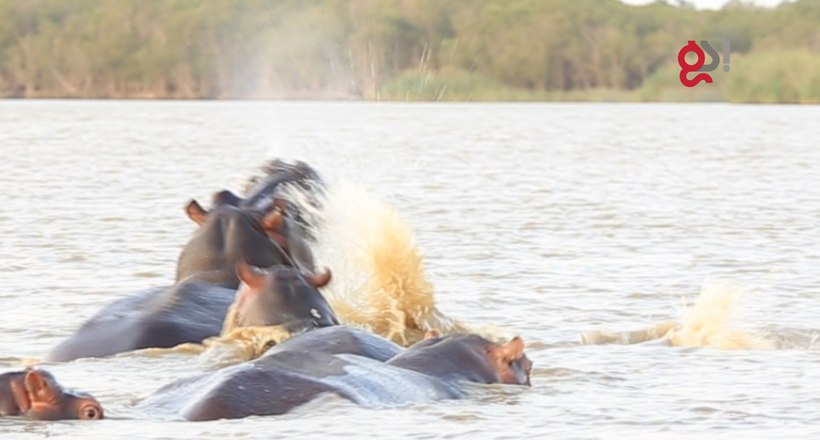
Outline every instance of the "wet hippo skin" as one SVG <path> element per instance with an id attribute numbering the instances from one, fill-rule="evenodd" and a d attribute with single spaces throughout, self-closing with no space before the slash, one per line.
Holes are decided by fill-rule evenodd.
<path id="1" fill-rule="evenodd" d="M 82 357 L 100 357 L 148 347 L 166 348 L 189 342 L 200 342 L 204 339 L 218 335 L 222 329 L 226 313 L 233 300 L 239 281 L 235 267 L 240 260 L 267 266 L 291 261 L 282 250 L 265 232 L 281 227 L 283 214 L 277 211 L 265 215 L 244 211 L 229 205 L 217 204 L 209 213 L 193 202 L 188 207 L 188 215 L 202 225 L 182 251 L 179 260 L 178 276 L 183 277 L 174 286 L 146 289 L 110 303 L 83 324 L 80 329 L 53 349 L 45 358 L 50 361 L 68 361 Z"/>
<path id="2" fill-rule="evenodd" d="M 200 226 L 183 249 L 178 257 L 176 280 L 181 281 L 190 277 L 194 277 L 227 287 L 236 288 L 240 282 L 235 273 L 235 266 L 240 262 L 247 262 L 258 267 L 267 267 L 284 264 L 288 265 L 292 264 L 292 260 L 281 246 L 271 239 L 270 235 L 278 235 L 284 221 L 282 212 L 275 210 L 267 214 L 245 209 L 241 209 L 227 204 L 215 205 L 210 212 L 205 210 L 195 201 L 191 201 L 186 208 L 187 215 Z"/>
<path id="3" fill-rule="evenodd" d="M 275 266 L 267 269 L 263 269 L 244 263 L 238 263 L 236 271 L 242 283 L 236 295 L 236 310 L 234 327 L 264 326 L 284 326 L 289 332 L 296 333 L 309 329 L 338 325 L 339 322 L 334 312 L 318 289 L 328 284 L 332 276 L 329 270 L 321 274 L 303 275 L 297 268 L 286 266 Z"/>
<path id="4" fill-rule="evenodd" d="M 235 290 L 199 281 L 191 280 L 169 287 L 145 290 L 126 297 L 106 306 L 82 325 L 75 333 L 55 347 L 44 359 L 51 362 L 58 361 L 62 362 L 84 357 L 102 357 L 133 350 L 152 347 L 169 348 L 186 342 L 198 342 L 220 333 L 228 309 L 233 302 Z"/>
<path id="5" fill-rule="evenodd" d="M 253 415 L 276 415 L 283 414 L 326 393 L 332 393 L 361 405 L 375 407 L 391 406 L 416 402 L 461 397 L 462 393 L 458 388 L 441 380 L 412 371 L 388 366 L 381 362 L 361 356 L 285 350 L 261 358 L 255 361 L 226 368 L 217 372 L 180 380 L 163 388 L 138 405 L 146 411 L 166 410 L 192 421 L 247 417 Z"/>
<path id="6" fill-rule="evenodd" d="M 405 349 L 391 341 L 363 330 L 345 326 L 333 326 L 309 331 L 273 347 L 265 353 L 266 356 L 285 351 L 299 351 L 311 353 L 319 352 L 330 354 L 350 354 L 364 357 L 383 362 L 401 353 Z"/>
<path id="7" fill-rule="evenodd" d="M 263 357 L 218 371 L 180 380 L 162 388 L 139 405 L 144 409 L 169 411 L 183 418 L 194 421 L 246 417 L 252 415 L 272 415 L 283 414 L 326 393 L 331 393 L 364 406 L 382 407 L 434 400 L 459 398 L 467 396 L 462 386 L 466 382 L 528 385 L 531 363 L 523 353 L 523 343 L 518 337 L 505 344 L 495 344 L 475 335 L 461 335 L 453 337 L 432 338 L 391 357 L 379 348 L 370 353 L 366 347 L 372 342 L 361 343 L 361 335 L 327 328 L 298 335 L 267 352 Z M 335 343 L 324 342 L 322 338 L 337 339 Z M 351 353 L 373 354 L 373 358 Z"/>
<path id="8" fill-rule="evenodd" d="M 45 358 L 49 361 L 68 361 L 82 357 L 101 357 L 144 348 L 169 348 L 183 343 L 198 342 L 219 334 L 223 328 L 228 309 L 235 300 L 239 302 L 236 326 L 284 326 L 289 332 L 298 333 L 310 329 L 338 325 L 338 319 L 318 289 L 330 281 L 330 272 L 306 277 L 291 266 L 276 266 L 268 271 L 240 262 L 236 267 L 237 277 L 244 281 L 239 291 L 191 279 L 164 289 L 143 291 L 110 304 L 90 319 L 75 333 L 52 350 Z"/>
<path id="9" fill-rule="evenodd" d="M 420 372 L 449 381 L 464 381 L 487 384 L 496 383 L 530 385 L 530 372 L 533 364 L 524 353 L 524 343 L 518 336 L 505 344 L 497 344 L 489 341 L 478 335 L 466 334 L 443 337 L 434 336 L 419 342 L 386 362 L 391 365 Z"/>

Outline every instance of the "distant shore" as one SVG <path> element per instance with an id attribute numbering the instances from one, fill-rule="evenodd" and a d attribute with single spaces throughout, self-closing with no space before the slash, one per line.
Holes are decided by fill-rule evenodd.
<path id="1" fill-rule="evenodd" d="M 820 103 L 820 34 L 817 29 L 820 2 L 813 0 L 786 2 L 775 8 L 756 8 L 736 1 L 717 11 L 700 11 L 684 4 L 676 7 L 659 1 L 645 6 L 630 6 L 615 0 L 520 0 L 475 2 L 471 0 L 430 1 L 426 0 L 326 0 L 314 2 L 216 2 L 201 0 L 166 2 L 85 0 L 66 2 L 0 0 L 0 98 L 231 99 L 302 99 L 434 101 L 550 101 Z M 730 42 L 729 60 L 720 49 L 711 60 L 721 64 L 711 71 L 713 84 L 701 83 L 690 89 L 680 83 L 677 55 L 688 41 L 710 41 L 717 49 Z"/>

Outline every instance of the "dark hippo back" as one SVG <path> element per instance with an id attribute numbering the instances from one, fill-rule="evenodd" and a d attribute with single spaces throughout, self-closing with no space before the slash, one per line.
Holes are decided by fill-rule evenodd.
<path id="1" fill-rule="evenodd" d="M 319 352 L 329 354 L 349 354 L 361 356 L 383 362 L 397 355 L 403 351 L 402 347 L 386 339 L 360 329 L 340 325 L 312 330 L 298 335 L 270 349 L 264 356 L 272 356 L 285 351 L 298 351 L 312 353 Z"/>
<path id="2" fill-rule="evenodd" d="M 109 304 L 82 325 L 80 329 L 53 349 L 46 357 L 47 361 L 67 361 L 84 357 L 101 357 L 143 348 L 169 348 L 183 343 L 196 342 L 220 334 L 228 308 L 233 301 L 235 290 L 193 280 L 169 287 L 150 289 L 133 294 Z"/>
<path id="3" fill-rule="evenodd" d="M 285 413 L 324 394 L 330 393 L 368 407 L 384 407 L 424 401 L 461 397 L 462 393 L 456 388 L 438 379 L 408 370 L 393 367 L 372 359 L 354 355 L 288 350 L 269 355 L 252 362 L 241 364 L 212 373 L 181 380 L 162 388 L 139 405 L 142 409 L 150 411 L 162 410 L 169 411 L 189 420 L 212 420 L 222 418 L 239 418 L 254 415 L 276 415 Z"/>

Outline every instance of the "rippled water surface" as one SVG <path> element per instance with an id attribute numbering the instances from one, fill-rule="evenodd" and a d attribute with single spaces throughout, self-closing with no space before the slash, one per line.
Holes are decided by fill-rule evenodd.
<path id="1" fill-rule="evenodd" d="M 331 398 L 319 401 L 286 416 L 200 423 L 167 420 L 135 410 L 133 404 L 170 380 L 192 374 L 198 367 L 182 354 L 161 356 L 127 355 L 47 366 L 65 385 L 91 392 L 103 403 L 110 418 L 100 423 L 0 421 L 0 438 L 192 438 L 454 438 L 759 438 L 820 436 L 820 353 L 811 338 L 820 330 L 820 108 L 710 105 L 508 105 L 210 102 L 5 102 L 0 102 L 0 367 L 5 371 L 42 356 L 103 305 L 133 290 L 171 283 L 177 252 L 195 228 L 181 208 L 189 198 L 205 199 L 219 188 L 237 189 L 258 165 L 272 157 L 306 159 L 332 182 L 357 182 L 395 207 L 414 226 L 442 311 L 470 323 L 489 323 L 524 337 L 535 365 L 532 389 L 496 387 L 478 391 L 473 399 L 388 409 L 363 409 Z M 580 333 L 592 330 L 629 330 L 681 316 L 681 298 L 693 299 L 708 279 L 732 279 L 749 289 L 738 323 L 747 328 L 795 341 L 784 349 L 732 351 L 657 345 L 577 345 Z"/>

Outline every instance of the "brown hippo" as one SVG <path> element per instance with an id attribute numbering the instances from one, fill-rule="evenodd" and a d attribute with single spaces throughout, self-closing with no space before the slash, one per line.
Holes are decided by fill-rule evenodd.
<path id="1" fill-rule="evenodd" d="M 237 288 L 239 281 L 233 268 L 241 261 L 246 261 L 256 266 L 265 267 L 283 264 L 292 265 L 292 260 L 282 248 L 271 236 L 280 237 L 284 221 L 282 211 L 274 209 L 267 213 L 237 207 L 228 203 L 216 204 L 207 212 L 197 201 L 191 200 L 186 207 L 186 212 L 191 219 L 200 226 L 193 236 L 183 248 L 178 259 L 176 280 L 178 282 L 191 277 L 227 287 Z"/>
<path id="2" fill-rule="evenodd" d="M 292 213 L 296 210 L 295 205 L 281 198 L 276 198 L 267 202 L 263 211 L 253 208 L 247 207 L 244 199 L 227 190 L 223 190 L 214 194 L 212 203 L 215 208 L 226 206 L 263 218 L 261 230 L 286 254 L 287 258 L 281 263 L 295 266 L 306 272 L 311 272 L 315 270 L 313 254 L 310 249 L 311 243 L 307 238 L 305 227 L 297 222 Z M 186 269 L 192 258 L 186 255 L 206 250 L 212 255 L 223 255 L 225 251 L 212 248 L 223 244 L 213 239 L 199 240 L 200 236 L 213 236 L 219 228 L 206 228 L 187 245 L 180 257 L 179 269 Z M 186 212 L 191 219 L 199 225 L 207 224 L 208 212 L 193 200 L 186 206 Z M 225 265 L 230 262 L 231 258 L 224 258 Z M 215 269 L 206 265 L 208 271 Z"/>
<path id="3" fill-rule="evenodd" d="M 79 419 L 91 420 L 103 418 L 103 409 L 99 402 L 88 394 L 68 391 L 62 388 L 51 373 L 44 370 L 26 369 L 28 370 L 0 374 L 0 416 L 24 416 L 32 419 L 43 420 Z"/>
<path id="4" fill-rule="evenodd" d="M 236 268 L 237 276 L 243 280 L 243 286 L 237 294 L 236 290 L 191 279 L 163 289 L 143 291 L 110 304 L 87 321 L 77 332 L 54 348 L 45 358 L 49 361 L 67 361 L 82 357 L 100 357 L 143 348 L 169 348 L 184 343 L 200 341 L 221 333 L 228 310 L 237 295 L 242 303 L 238 314 L 239 326 L 280 325 L 295 333 L 309 329 L 339 324 L 337 318 L 318 289 L 330 281 L 330 271 L 322 275 L 303 276 L 293 267 L 277 266 L 268 273 L 243 263 Z"/>
<path id="5" fill-rule="evenodd" d="M 489 341 L 478 335 L 468 334 L 442 337 L 435 335 L 417 343 L 402 353 L 390 359 L 388 364 L 416 371 L 449 381 L 455 380 L 489 384 L 494 383 L 530 385 L 530 372 L 533 364 L 524 353 L 524 343 L 520 337 L 516 337 L 506 344 L 500 345 Z"/>
<path id="6" fill-rule="evenodd" d="M 285 413 L 326 393 L 332 393 L 361 405 L 372 407 L 394 406 L 416 402 L 466 397 L 464 382 L 517 384 L 528 385 L 531 363 L 523 353 L 523 343 L 519 337 L 501 346 L 475 335 L 464 335 L 432 339 L 416 345 L 384 362 L 367 357 L 342 352 L 356 350 L 355 344 L 343 343 L 340 351 L 334 343 L 321 344 L 315 339 L 303 345 L 299 339 L 312 337 L 312 331 L 296 336 L 270 351 L 257 360 L 236 365 L 219 371 L 177 381 L 162 388 L 139 405 L 144 409 L 171 411 L 186 419 L 195 421 L 246 417 L 252 415 L 276 415 Z M 326 334 L 331 339 L 335 334 Z"/>
<path id="7" fill-rule="evenodd" d="M 332 278 L 329 269 L 322 274 L 304 275 L 295 268 L 287 266 L 275 266 L 267 269 L 263 269 L 241 262 L 237 266 L 236 272 L 242 283 L 236 294 L 236 302 L 235 327 L 264 326 L 283 326 L 290 332 L 299 332 L 308 329 L 338 325 L 339 321 L 328 303 L 318 290 L 328 284 Z"/>

